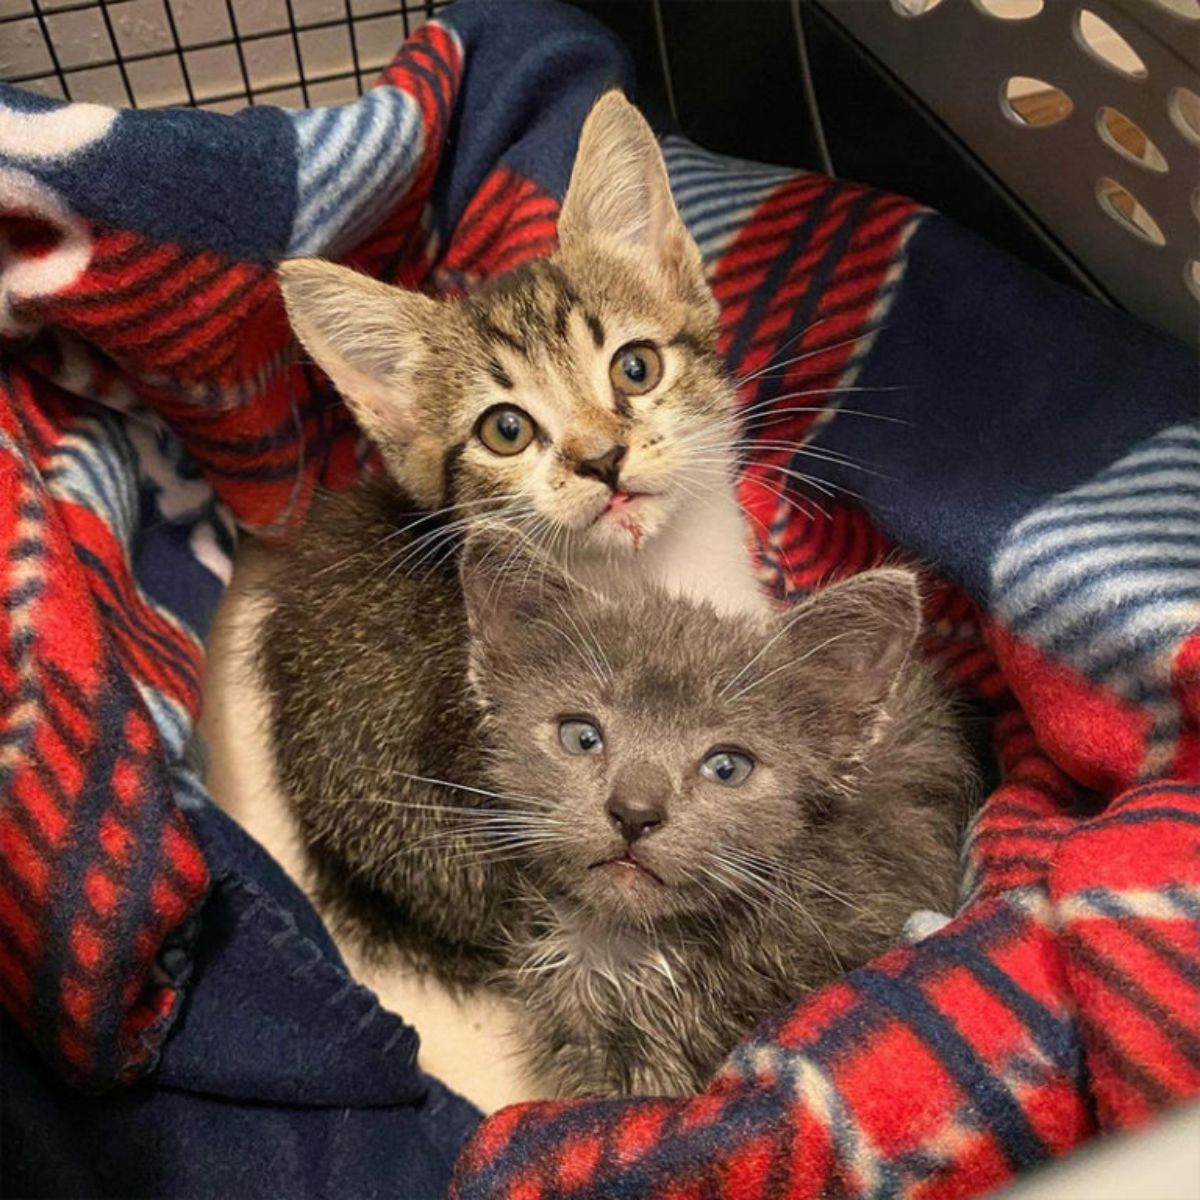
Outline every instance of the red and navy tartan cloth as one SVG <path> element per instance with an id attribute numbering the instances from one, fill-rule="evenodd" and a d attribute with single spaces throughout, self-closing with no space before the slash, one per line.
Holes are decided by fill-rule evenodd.
<path id="1" fill-rule="evenodd" d="M 907 200 L 851 183 L 714 156 L 674 136 L 664 142 L 674 191 L 706 258 L 723 315 L 722 344 L 758 448 L 746 461 L 742 498 L 759 534 L 763 581 L 782 598 L 902 554 L 927 570 L 930 657 L 992 712 L 1002 780 L 972 831 L 961 915 L 938 933 L 855 972 L 765 1023 L 698 1097 L 542 1103 L 512 1107 L 485 1121 L 458 1163 L 458 1198 L 959 1197 L 983 1191 L 1101 1131 L 1130 1127 L 1200 1091 L 1200 454 L 1195 363 L 1180 345 L 1056 286 Z M 583 15 L 543 0 L 465 1 L 419 29 L 363 100 L 331 110 L 133 113 L 0 91 L 0 666 L 4 703 L 0 740 L 0 993 L 5 1011 L 65 1080 L 94 1091 L 149 1075 L 187 990 L 187 949 L 211 874 L 186 817 L 209 803 L 189 755 L 208 623 L 230 568 L 235 522 L 268 533 L 301 523 L 315 486 L 349 487 L 372 458 L 325 378 L 299 360 L 271 270 L 282 256 L 323 254 L 402 285 L 453 292 L 550 250 L 581 120 L 597 93 L 629 78 L 621 48 Z"/>

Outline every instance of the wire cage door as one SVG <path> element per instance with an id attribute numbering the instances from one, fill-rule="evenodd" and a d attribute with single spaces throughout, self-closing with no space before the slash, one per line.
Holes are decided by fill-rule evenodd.
<path id="1" fill-rule="evenodd" d="M 306 107 L 347 102 L 359 96 L 408 35 L 450 0 L 0 0 L 0 78 L 54 98 L 140 108 L 191 105 L 228 113 L 256 103 Z"/>

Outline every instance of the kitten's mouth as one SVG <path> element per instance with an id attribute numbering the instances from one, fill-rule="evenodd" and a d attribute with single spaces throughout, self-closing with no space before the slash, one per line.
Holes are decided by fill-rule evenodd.
<path id="1" fill-rule="evenodd" d="M 595 518 L 597 522 L 611 513 L 619 518 L 626 518 L 635 510 L 638 501 L 650 498 L 659 494 L 645 491 L 633 491 L 617 490 L 610 493 L 606 503 Z"/>
<path id="2" fill-rule="evenodd" d="M 610 494 L 606 511 L 619 510 L 631 504 L 636 500 L 654 494 L 649 492 L 641 491 L 634 491 L 616 490 Z"/>
<path id="3" fill-rule="evenodd" d="M 589 866 L 588 870 L 604 869 L 611 874 L 618 883 L 632 884 L 644 876 L 660 886 L 665 886 L 664 881 L 653 871 L 626 852 L 624 855 L 595 862 Z"/>

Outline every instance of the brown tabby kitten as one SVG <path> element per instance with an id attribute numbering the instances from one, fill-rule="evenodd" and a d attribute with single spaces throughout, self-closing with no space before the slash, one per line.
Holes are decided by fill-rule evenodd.
<path id="1" fill-rule="evenodd" d="M 472 680 L 484 709 L 488 785 L 504 796 L 497 846 L 518 856 L 522 902 L 512 908 L 501 986 L 526 1006 L 525 1038 L 533 1073 L 565 1094 L 680 1094 L 699 1088 L 737 1041 L 769 1013 L 890 947 L 914 909 L 950 909 L 955 899 L 959 841 L 978 784 L 953 703 L 912 649 L 921 623 L 915 577 L 906 570 L 876 570 L 825 590 L 775 620 L 767 635 L 702 603 L 684 602 L 651 588 L 608 599 L 572 584 L 558 570 L 500 571 L 495 554 L 470 542 L 462 574 L 472 630 Z"/>
<path id="2" fill-rule="evenodd" d="M 502 865 L 471 859 L 472 837 L 456 818 L 488 801 L 468 789 L 482 778 L 472 737 L 474 711 L 466 694 L 466 632 L 457 579 L 447 561 L 460 535 L 483 518 L 546 550 L 601 588 L 648 580 L 761 620 L 770 613 L 756 583 L 734 486 L 734 397 L 716 349 L 717 308 L 705 281 L 701 259 L 675 208 L 660 151 L 646 123 L 623 97 L 611 92 L 597 103 L 585 124 L 559 224 L 560 248 L 551 258 L 522 266 L 464 298 L 444 301 L 393 288 L 328 263 L 305 259 L 282 264 L 279 277 L 295 332 L 382 451 L 391 483 L 319 502 L 269 588 L 259 651 L 278 775 L 299 817 L 324 901 L 337 918 L 378 940 L 396 941 L 447 977 L 471 981 L 487 968 L 501 918 L 492 899 L 501 889 Z M 388 798 L 394 819 L 385 821 L 366 797 Z M 452 795 L 428 777 L 464 785 Z"/>
<path id="3" fill-rule="evenodd" d="M 313 871 L 318 905 L 337 930 L 369 948 L 396 947 L 450 983 L 475 983 L 495 968 L 510 879 L 509 865 L 481 857 L 472 813 L 489 809 L 477 704 L 467 688 L 467 625 L 457 570 L 441 559 L 422 571 L 397 574 L 396 561 L 412 548 L 425 518 L 392 484 L 380 482 L 347 494 L 324 498 L 286 554 L 278 556 L 263 590 L 265 612 L 258 630 L 257 665 L 268 707 L 269 737 L 279 783 L 295 813 Z"/>
<path id="4" fill-rule="evenodd" d="M 724 610 L 765 614 L 768 606 L 755 582 L 744 520 L 734 493 L 735 399 L 717 351 L 717 311 L 697 248 L 674 206 L 660 149 L 645 121 L 619 92 L 600 98 L 586 120 L 558 226 L 559 250 L 489 282 L 465 298 L 441 301 L 388 286 L 325 261 L 297 260 L 281 264 L 279 275 L 289 316 L 299 340 L 332 380 L 383 455 L 388 472 L 420 508 L 445 512 L 450 524 L 421 527 L 428 540 L 412 550 L 411 565 L 482 515 L 505 521 L 599 587 L 612 577 L 654 579 L 677 592 L 704 596 Z"/>

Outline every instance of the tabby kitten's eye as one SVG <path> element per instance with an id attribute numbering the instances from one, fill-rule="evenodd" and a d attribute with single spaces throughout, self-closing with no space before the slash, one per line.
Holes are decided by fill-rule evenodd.
<path id="1" fill-rule="evenodd" d="M 476 428 L 476 433 L 480 440 L 489 450 L 498 455 L 509 456 L 518 454 L 530 444 L 536 432 L 535 422 L 524 411 L 514 406 L 503 405 L 490 408 L 481 417 Z"/>
<path id="2" fill-rule="evenodd" d="M 748 755 L 734 750 L 721 750 L 710 754 L 701 764 L 700 772 L 706 779 L 724 786 L 733 787 L 740 786 L 750 775 L 754 768 L 754 760 Z"/>
<path id="3" fill-rule="evenodd" d="M 610 380 L 619 391 L 629 395 L 642 395 L 655 388 L 662 378 L 663 364 L 658 350 L 651 343 L 630 343 L 618 350 L 612 358 L 610 366 Z"/>
<path id="4" fill-rule="evenodd" d="M 594 723 L 580 719 L 565 719 L 559 723 L 559 741 L 562 747 L 570 755 L 594 755 L 602 753 L 604 746 L 603 739 L 599 729 Z"/>

